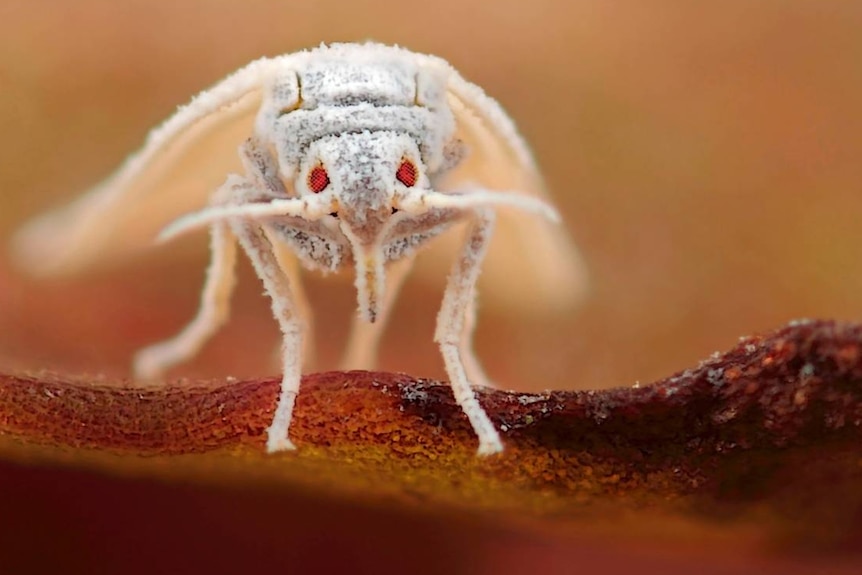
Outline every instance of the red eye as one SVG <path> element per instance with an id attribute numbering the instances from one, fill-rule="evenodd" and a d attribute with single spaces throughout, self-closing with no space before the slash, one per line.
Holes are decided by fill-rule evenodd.
<path id="1" fill-rule="evenodd" d="M 415 165 L 409 160 L 403 159 L 396 173 L 396 177 L 404 186 L 411 187 L 416 184 L 418 174 Z"/>
<path id="2" fill-rule="evenodd" d="M 330 181 L 326 170 L 321 166 L 315 166 L 309 173 L 307 181 L 309 189 L 315 193 L 320 193 L 329 185 Z"/>

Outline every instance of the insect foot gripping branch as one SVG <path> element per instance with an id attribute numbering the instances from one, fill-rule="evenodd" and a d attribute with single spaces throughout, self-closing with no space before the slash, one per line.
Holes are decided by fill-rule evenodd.
<path id="1" fill-rule="evenodd" d="M 372 368 L 377 345 L 397 293 L 417 253 L 433 237 L 443 234 L 442 249 L 448 227 L 465 220 L 468 232 L 455 256 L 435 331 L 456 398 L 479 438 L 479 455 L 502 451 L 501 439 L 470 385 L 487 381 L 471 348 L 476 285 L 482 263 L 491 301 L 533 312 L 537 301 L 559 310 L 577 299 L 585 278 L 577 252 L 561 229 L 544 220 L 558 220 L 527 147 L 501 107 L 439 58 L 372 43 L 333 45 L 253 62 L 200 94 L 149 135 L 143 147 L 103 183 L 67 207 L 34 219 L 15 236 L 13 248 L 17 261 L 32 273 L 51 275 L 76 272 L 103 261 L 119 260 L 151 243 L 160 228 L 162 241 L 195 229 L 209 228 L 212 254 L 196 317 L 177 336 L 138 352 L 134 364 L 136 376 L 151 380 L 194 355 L 228 317 L 238 246 L 249 257 L 268 294 L 283 337 L 281 391 L 266 445 L 269 452 L 294 448 L 288 437 L 294 401 L 299 390 L 303 354 L 311 317 L 295 270 L 300 266 L 325 272 L 354 267 L 358 309 L 343 368 Z"/>

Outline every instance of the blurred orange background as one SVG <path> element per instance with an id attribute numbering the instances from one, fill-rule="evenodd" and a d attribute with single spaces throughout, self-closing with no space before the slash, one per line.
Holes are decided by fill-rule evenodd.
<path id="1" fill-rule="evenodd" d="M 586 0 L 388 2 L 383 0 L 285 2 L 192 0 L 181 2 L 85 0 L 0 4 L 0 237 L 4 242 L 22 219 L 72 198 L 106 175 L 142 142 L 147 131 L 200 90 L 253 59 L 332 41 L 373 39 L 439 55 L 505 105 L 530 142 L 572 234 L 583 251 L 591 272 L 592 297 L 575 314 L 528 318 L 482 309 L 476 339 L 479 355 L 502 386 L 522 389 L 611 387 L 655 380 L 734 344 L 739 336 L 776 327 L 795 317 L 862 318 L 862 162 L 862 112 L 862 2 L 784 0 L 697 2 L 678 0 L 605 2 Z M 0 271 L 0 364 L 123 373 L 134 348 L 170 335 L 193 316 L 206 257 L 175 262 L 156 249 L 152 256 L 94 277 L 54 284 L 23 280 L 3 262 Z M 272 354 L 278 334 L 257 280 L 245 264 L 233 320 L 185 373 L 249 375 L 275 372 Z M 420 375 L 445 376 L 431 337 L 441 285 L 408 283 L 383 346 L 382 367 Z M 308 283 L 319 318 L 318 338 L 343 339 L 343 327 L 356 304 L 349 287 L 312 277 Z M 332 368 L 339 352 L 333 343 L 319 352 L 322 367 Z M 67 328 L 56 328 L 51 318 L 31 319 L 36 306 Z M 122 296 L 123 304 L 108 304 L 111 294 Z"/>

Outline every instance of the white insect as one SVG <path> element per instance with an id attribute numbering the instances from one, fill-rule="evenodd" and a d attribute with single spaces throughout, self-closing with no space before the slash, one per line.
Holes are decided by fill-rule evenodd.
<path id="1" fill-rule="evenodd" d="M 500 302 L 532 309 L 534 303 L 559 309 L 577 300 L 584 284 L 577 253 L 559 227 L 533 223 L 538 217 L 557 222 L 559 215 L 548 202 L 529 151 L 501 107 L 442 60 L 399 48 L 370 43 L 333 45 L 253 62 L 199 95 L 151 133 L 142 149 L 131 157 L 110 178 L 66 208 L 40 217 L 26 225 L 13 240 L 17 260 L 33 272 L 45 275 L 78 271 L 99 261 L 120 259 L 148 244 L 163 225 L 162 241 L 204 226 L 211 230 L 211 256 L 197 316 L 176 337 L 139 351 L 133 364 L 136 377 L 151 379 L 193 356 L 227 319 L 238 243 L 249 257 L 268 294 L 283 337 L 281 391 L 266 443 L 269 452 L 295 448 L 288 436 L 310 325 L 310 314 L 298 276 L 298 265 L 326 272 L 353 266 L 359 307 L 342 368 L 372 368 L 383 325 L 418 249 L 460 221 L 466 223 L 466 237 L 449 275 L 435 333 L 456 398 L 478 436 L 481 456 L 503 450 L 500 436 L 476 398 L 470 383 L 488 384 L 472 350 L 475 287 L 498 211 L 503 239 L 491 253 L 486 269 Z"/>

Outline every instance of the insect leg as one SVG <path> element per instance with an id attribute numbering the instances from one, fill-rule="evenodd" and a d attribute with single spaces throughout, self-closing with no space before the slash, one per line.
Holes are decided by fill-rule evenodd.
<path id="1" fill-rule="evenodd" d="M 307 371 L 314 360 L 314 324 L 310 305 L 300 277 L 301 267 L 297 258 L 289 248 L 283 243 L 270 238 L 274 253 L 279 265 L 285 274 L 292 291 L 297 318 L 301 325 L 303 335 L 302 360 L 302 365 Z M 279 346 L 277 355 L 281 356 L 281 346 Z"/>
<path id="2" fill-rule="evenodd" d="M 259 137 L 253 136 L 244 142 L 238 150 L 246 172 L 253 182 L 255 189 L 270 197 L 279 198 L 290 197 L 278 175 L 278 162 Z M 302 356 L 302 365 L 307 369 L 314 359 L 314 348 L 313 325 L 310 307 L 299 276 L 300 268 L 298 260 L 290 249 L 282 242 L 270 237 L 272 248 L 279 265 L 286 275 L 292 289 L 298 317 L 304 334 Z M 276 352 L 281 357 L 281 345 Z"/>
<path id="3" fill-rule="evenodd" d="M 206 342 L 228 318 L 230 307 L 229 302 L 235 283 L 236 240 L 226 224 L 218 223 L 211 226 L 211 259 L 201 297 L 199 309 L 194 319 L 175 337 L 140 350 L 135 356 L 133 366 L 135 377 L 143 379 L 154 379 L 175 365 L 183 362 L 194 356 Z"/>
<path id="4" fill-rule="evenodd" d="M 458 259 L 454 264 L 445 289 L 442 306 L 438 315 L 434 339 L 439 344 L 456 401 L 463 409 L 479 439 L 478 455 L 487 455 L 503 451 L 503 445 L 496 429 L 477 399 L 465 372 L 465 366 L 462 356 L 466 332 L 465 325 L 483 258 L 487 250 L 494 223 L 494 213 L 489 210 L 476 210 L 476 217 L 472 223 Z"/>
<path id="5" fill-rule="evenodd" d="M 465 319 L 461 338 L 459 343 L 459 347 L 463 363 L 468 380 L 475 386 L 491 387 L 495 387 L 491 380 L 488 378 L 473 348 L 473 335 L 476 323 L 477 307 L 475 292 L 469 301 L 469 305 L 465 313 Z"/>
<path id="6" fill-rule="evenodd" d="M 235 221 L 230 224 L 233 231 L 250 260 L 265 289 L 271 300 L 272 311 L 283 335 L 282 356 L 282 364 L 283 374 L 278 401 L 272 423 L 268 430 L 268 435 L 266 447 L 268 452 L 295 449 L 288 436 L 293 408 L 299 389 L 301 378 L 301 355 L 303 335 L 301 322 L 296 312 L 296 305 L 289 281 L 282 269 L 264 230 L 258 225 Z"/>
<path id="7" fill-rule="evenodd" d="M 345 370 L 354 369 L 372 369 L 376 366 L 377 353 L 380 339 L 385 328 L 392 308 L 405 279 L 412 267 L 415 256 L 409 256 L 396 260 L 389 264 L 386 277 L 387 284 L 384 298 L 375 322 L 371 323 L 364 320 L 357 315 L 353 319 L 352 325 L 345 352 L 340 364 L 340 368 Z"/>

